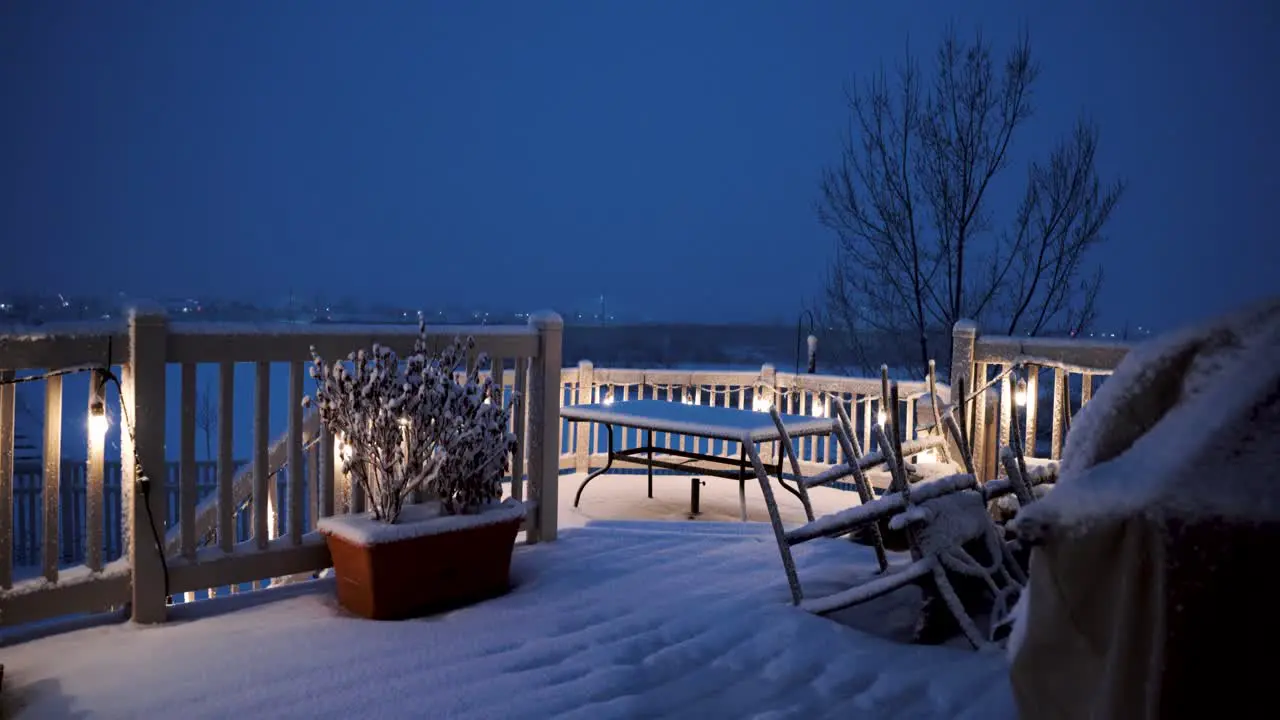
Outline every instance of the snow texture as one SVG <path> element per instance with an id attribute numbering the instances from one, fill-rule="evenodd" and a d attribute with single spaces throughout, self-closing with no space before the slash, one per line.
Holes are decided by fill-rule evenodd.
<path id="1" fill-rule="evenodd" d="M 1096 523 L 1144 514 L 1155 519 L 1174 517 L 1190 520 L 1225 519 L 1229 521 L 1280 522 L 1280 498 L 1273 469 L 1280 464 L 1280 299 L 1273 299 L 1138 347 L 1131 351 L 1076 419 L 1066 443 L 1055 489 L 1020 513 L 1016 525 L 1028 540 L 1042 539 L 1056 531 L 1079 532 Z"/>
<path id="2" fill-rule="evenodd" d="M 484 508 L 477 514 L 452 515 L 443 512 L 439 503 L 435 502 L 404 506 L 396 523 L 392 524 L 375 519 L 371 513 L 351 514 L 322 518 L 317 525 L 322 533 L 338 536 L 356 545 L 368 546 L 416 537 L 439 534 L 509 521 L 525 517 L 525 505 L 513 499 L 508 499 Z"/>
<path id="3" fill-rule="evenodd" d="M 717 439 L 737 441 L 748 435 L 751 441 L 759 442 L 779 439 L 779 434 L 769 414 L 743 409 L 695 405 L 657 400 L 636 400 L 604 404 L 566 406 L 561 409 L 561 417 L 568 420 L 595 422 Z M 836 419 L 780 414 L 789 435 L 798 436 L 834 433 Z"/>
<path id="4" fill-rule="evenodd" d="M 890 595 L 853 610 L 843 624 L 791 607 L 768 524 L 637 522 L 564 530 L 558 542 L 518 548 L 513 561 L 514 590 L 506 596 L 449 614 L 415 621 L 380 623 L 351 618 L 337 607 L 329 579 L 174 608 L 171 623 L 159 627 L 112 626 L 84 629 L 5 648 L 7 710 L 15 718 L 308 718 L 592 718 L 948 718 L 996 720 L 1016 717 L 1004 655 L 946 647 L 905 645 L 855 628 L 914 619 L 916 594 Z M 801 572 L 830 591 L 873 576 L 877 568 L 871 550 L 843 541 L 822 539 L 796 552 Z"/>
<path id="5" fill-rule="evenodd" d="M 57 586 L 77 585 L 130 575 L 130 566 L 127 557 L 105 564 L 101 571 L 95 572 L 85 565 L 79 565 L 59 570 L 57 583 L 51 583 L 42 575 L 37 574 L 42 568 L 29 566 L 30 576 L 25 578 L 22 566 L 15 568 L 15 582 L 12 587 L 6 590 L 0 590 L 0 594 L 7 598 L 13 598 L 23 595 L 48 590 Z"/>

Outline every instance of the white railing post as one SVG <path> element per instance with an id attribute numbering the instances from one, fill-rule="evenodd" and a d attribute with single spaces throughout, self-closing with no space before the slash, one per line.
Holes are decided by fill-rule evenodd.
<path id="1" fill-rule="evenodd" d="M 559 414 L 563 390 L 561 374 L 563 319 L 552 311 L 532 314 L 528 322 L 538 331 L 538 351 L 532 365 L 529 392 L 529 464 L 530 494 L 536 505 L 534 518 L 526 537 L 528 542 L 551 541 L 557 537 L 558 486 L 561 423 Z"/>
<path id="2" fill-rule="evenodd" d="M 591 423 L 581 422 L 575 424 L 575 473 L 585 473 L 590 471 L 590 460 L 593 449 L 591 445 Z M 594 375 L 592 362 L 588 360 L 581 360 L 578 367 L 578 378 L 575 403 L 580 404 L 589 404 L 592 400 L 594 384 Z"/>
<path id="3" fill-rule="evenodd" d="M 130 528 L 128 554 L 133 576 L 132 589 L 132 619 L 140 624 L 165 622 L 167 612 L 162 560 L 163 544 L 158 548 L 154 536 L 164 537 L 167 514 L 167 469 L 164 445 L 165 439 L 166 342 L 167 320 L 163 314 L 154 310 L 133 310 L 129 323 L 129 359 L 124 407 L 127 408 L 127 420 L 132 426 L 132 456 L 122 456 L 122 481 L 132 489 L 127 511 Z M 150 488 L 145 498 L 134 458 L 149 480 Z"/>

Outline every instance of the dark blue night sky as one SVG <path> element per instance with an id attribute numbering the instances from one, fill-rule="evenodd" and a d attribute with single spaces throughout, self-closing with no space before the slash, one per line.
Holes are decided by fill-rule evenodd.
<path id="1" fill-rule="evenodd" d="M 5 0 L 0 6 L 0 282 L 7 290 L 224 296 L 275 301 L 292 291 L 420 304 L 447 302 L 502 304 L 515 309 L 588 305 L 603 292 L 619 312 L 716 320 L 793 318 L 803 299 L 817 293 L 833 240 L 813 213 L 821 167 L 836 159 L 846 116 L 841 83 L 901 56 L 907 44 L 927 55 L 950 20 L 965 33 L 980 26 L 1002 48 L 1025 27 L 1043 69 L 1034 120 L 1017 141 L 1021 159 L 1040 153 L 1084 111 L 1102 126 L 1101 171 L 1130 182 L 1101 259 L 1108 268 L 1104 315 L 1110 321 L 1170 325 L 1279 289 L 1280 139 L 1280 3 L 1256 0 L 894 2 L 541 0 L 534 2 L 263 0 L 176 2 Z"/>

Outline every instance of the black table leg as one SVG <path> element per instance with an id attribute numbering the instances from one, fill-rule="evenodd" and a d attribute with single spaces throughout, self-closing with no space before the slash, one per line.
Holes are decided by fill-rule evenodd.
<path id="1" fill-rule="evenodd" d="M 739 483 L 740 509 L 741 520 L 747 523 L 748 517 L 745 490 L 746 480 L 746 447 L 745 443 L 740 443 Z"/>
<path id="2" fill-rule="evenodd" d="M 574 508 L 578 507 L 581 495 L 583 491 L 589 482 L 610 469 L 614 458 L 614 439 L 613 428 L 611 424 L 605 424 L 607 435 L 608 449 L 606 465 L 602 468 L 588 475 L 580 485 L 575 495 L 574 504 Z"/>

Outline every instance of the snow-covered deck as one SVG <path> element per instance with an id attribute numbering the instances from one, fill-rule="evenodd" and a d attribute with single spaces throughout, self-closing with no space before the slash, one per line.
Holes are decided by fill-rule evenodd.
<path id="1" fill-rule="evenodd" d="M 438 617 L 398 623 L 355 620 L 336 607 L 331 581 L 322 580 L 171 609 L 172 623 L 156 627 L 117 625 L 77 630 L 5 648 L 5 709 L 19 717 L 250 717 L 584 717 L 827 717 L 994 718 L 1014 716 L 1004 657 L 945 647 L 914 647 L 895 641 L 913 622 L 911 589 L 866 605 L 833 621 L 792 608 L 769 525 L 726 521 L 737 516 L 737 482 L 709 479 L 703 490 L 703 519 L 687 522 L 688 477 L 656 477 L 654 500 L 647 499 L 642 474 L 603 477 L 584 494 L 582 508 L 561 507 L 562 531 L 559 542 L 518 548 L 513 563 L 514 591 L 505 597 Z M 803 576 L 818 593 L 874 572 L 874 557 L 866 548 L 831 539 L 796 549 Z M 854 494 L 827 489 L 814 495 L 821 513 L 856 502 Z M 751 517 L 764 517 L 758 490 L 747 487 Z M 789 524 L 802 522 L 798 501 L 782 500 Z M 582 476 L 561 477 L 561 506 L 577 484 Z"/>
<path id="2" fill-rule="evenodd" d="M 586 474 L 560 475 L 558 519 L 561 528 L 579 527 L 590 521 L 609 520 L 672 520 L 689 521 L 691 486 L 691 475 L 656 474 L 654 478 L 654 498 L 647 498 L 647 476 L 641 472 L 618 472 L 604 474 L 590 483 L 583 493 L 579 507 L 573 507 L 573 496 Z M 704 483 L 699 490 L 699 514 L 694 522 L 740 521 L 739 483 L 731 478 L 703 477 Z M 820 515 L 859 503 L 856 493 L 823 487 L 809 490 L 815 513 Z M 795 495 L 775 488 L 774 494 L 785 525 L 804 525 L 805 517 L 801 503 Z M 746 482 L 748 520 L 768 524 L 769 518 L 758 481 L 753 477 Z"/>

